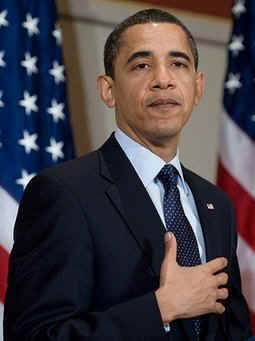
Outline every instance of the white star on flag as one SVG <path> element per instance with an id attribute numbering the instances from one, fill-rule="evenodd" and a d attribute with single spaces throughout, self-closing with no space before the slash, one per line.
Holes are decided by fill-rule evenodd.
<path id="1" fill-rule="evenodd" d="M 243 0 L 236 0 L 236 2 L 232 9 L 233 14 L 238 18 L 239 18 L 242 13 L 246 12 L 246 9 L 244 3 L 245 5 L 245 1 Z"/>
<path id="2" fill-rule="evenodd" d="M 17 179 L 16 182 L 18 184 L 23 186 L 23 189 L 25 189 L 25 188 L 29 182 L 36 174 L 37 173 L 32 173 L 30 174 L 25 170 L 23 168 L 21 178 Z"/>
<path id="3" fill-rule="evenodd" d="M 30 53 L 28 52 L 26 53 L 25 54 L 25 60 L 21 61 L 21 65 L 26 68 L 27 73 L 30 77 L 33 73 L 38 73 L 38 70 L 36 66 L 36 61 L 37 63 L 38 58 L 34 56 L 35 57 L 31 57 Z"/>
<path id="4" fill-rule="evenodd" d="M 3 26 L 8 26 L 9 24 L 7 20 L 6 19 L 7 14 L 8 14 L 7 10 L 5 10 L 1 12 L 0 15 L 0 29 L 2 25 Z"/>
<path id="5" fill-rule="evenodd" d="M 48 108 L 47 112 L 53 116 L 53 118 L 54 122 L 58 122 L 59 119 L 65 120 L 65 116 L 63 112 L 64 107 L 64 103 L 57 103 L 56 99 L 53 99 L 51 103 L 51 107 L 49 108 Z"/>
<path id="6" fill-rule="evenodd" d="M 38 136 L 38 134 L 31 134 L 31 136 L 27 130 L 24 130 L 23 135 L 24 136 L 22 139 L 18 140 L 18 143 L 23 146 L 24 146 L 26 154 L 28 154 L 33 150 L 38 151 L 39 149 L 38 144 L 37 146 L 36 142 L 35 142 Z"/>
<path id="7" fill-rule="evenodd" d="M 4 102 L 2 101 L 2 97 L 3 93 L 4 92 L 0 91 L 0 108 L 3 107 L 4 107 Z"/>
<path id="8" fill-rule="evenodd" d="M 233 35 L 233 37 L 231 43 L 229 44 L 229 48 L 232 52 L 234 56 L 236 56 L 238 55 L 240 51 L 244 50 L 245 48 L 243 44 L 244 37 L 242 35 L 238 36 Z"/>
<path id="9" fill-rule="evenodd" d="M 40 32 L 37 26 L 39 22 L 39 19 L 37 18 L 32 18 L 31 14 L 29 12 L 26 16 L 26 21 L 22 23 L 22 26 L 26 29 L 27 29 L 29 36 L 33 36 L 35 34 L 39 34 Z"/>
<path id="10" fill-rule="evenodd" d="M 5 52 L 4 51 L 0 51 L 0 65 L 1 67 L 5 67 L 6 65 L 5 60 L 4 62 L 3 58 L 5 54 Z"/>
<path id="11" fill-rule="evenodd" d="M 63 148 L 64 144 L 62 141 L 58 142 L 52 137 L 50 139 L 50 146 L 46 147 L 46 151 L 50 153 L 52 156 L 53 161 L 57 161 L 59 157 L 60 158 L 64 158 L 64 155 L 62 151 L 62 146 Z"/>
<path id="12" fill-rule="evenodd" d="M 255 122 L 255 114 L 251 116 L 252 123 L 253 122 Z"/>
<path id="13" fill-rule="evenodd" d="M 38 112 L 38 107 L 35 103 L 37 99 L 37 95 L 32 95 L 31 97 L 28 91 L 25 91 L 24 94 L 24 99 L 19 101 L 20 106 L 23 106 L 25 109 L 27 115 L 30 115 L 31 113 L 31 111 Z"/>
<path id="14" fill-rule="evenodd" d="M 240 74 L 235 74 L 231 73 L 230 72 L 229 77 L 228 81 L 225 84 L 225 86 L 229 91 L 232 95 L 234 93 L 236 89 L 240 88 L 242 85 L 242 83 L 240 81 Z"/>
<path id="15" fill-rule="evenodd" d="M 56 24 L 55 26 L 55 30 L 52 32 L 54 33 L 52 33 L 56 40 L 58 45 L 60 45 L 62 41 L 62 34 L 59 24 Z"/>
<path id="16" fill-rule="evenodd" d="M 65 79 L 63 72 L 64 74 L 64 65 L 58 65 L 60 64 L 56 61 L 54 61 L 53 64 L 53 68 L 49 70 L 50 76 L 51 74 L 54 78 L 56 84 L 60 83 L 58 82 L 63 82 Z"/>

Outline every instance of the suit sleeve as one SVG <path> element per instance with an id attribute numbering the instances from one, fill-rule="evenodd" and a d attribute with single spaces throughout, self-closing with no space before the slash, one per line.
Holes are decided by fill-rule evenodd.
<path id="1" fill-rule="evenodd" d="M 46 175 L 35 177 L 28 186 L 21 202 L 16 222 L 14 234 L 14 245 L 10 258 L 8 284 L 5 306 L 4 321 L 4 335 L 5 341 L 83 341 L 160 340 L 165 340 L 166 337 L 154 293 L 149 293 L 145 295 L 111 307 L 105 311 L 93 311 L 93 291 L 96 279 L 94 269 L 95 263 L 93 245 L 93 240 L 86 217 L 86 213 L 71 190 L 55 179 L 51 179 Z"/>
<path id="2" fill-rule="evenodd" d="M 252 335 L 250 327 L 250 323 L 248 307 L 242 292 L 240 273 L 240 271 L 236 252 L 237 246 L 237 237 L 234 214 L 232 204 L 229 206 L 231 207 L 230 232 L 231 237 L 230 240 L 230 249 L 231 254 L 229 268 L 229 293 L 228 304 L 226 308 L 226 333 L 230 341 L 242 341 L 247 339 Z"/>

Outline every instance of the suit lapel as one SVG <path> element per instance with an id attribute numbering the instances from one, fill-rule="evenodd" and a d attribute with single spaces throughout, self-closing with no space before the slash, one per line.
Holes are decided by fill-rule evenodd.
<path id="1" fill-rule="evenodd" d="M 102 175 L 111 178 L 113 185 L 107 190 L 107 194 L 126 223 L 127 227 L 148 260 L 154 276 L 159 276 L 160 268 L 164 254 L 164 236 L 165 230 L 162 222 L 153 204 L 149 195 L 143 185 L 132 165 L 121 148 L 113 135 L 112 135 L 101 148 L 102 155 L 107 167 L 108 173 L 102 166 Z"/>
<path id="2" fill-rule="evenodd" d="M 183 169 L 184 177 L 190 188 L 192 192 L 196 205 L 204 237 L 206 252 L 206 257 L 207 261 L 211 260 L 217 257 L 222 256 L 224 247 L 221 240 L 220 229 L 220 225 L 222 223 L 219 212 L 217 199 L 214 197 L 212 197 L 212 192 L 207 188 L 206 183 L 201 181 L 202 179 L 191 172 L 184 168 Z"/>

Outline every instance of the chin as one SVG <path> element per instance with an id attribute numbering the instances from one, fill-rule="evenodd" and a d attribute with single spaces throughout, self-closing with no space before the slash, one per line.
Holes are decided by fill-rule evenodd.
<path id="1" fill-rule="evenodd" d="M 149 134 L 148 138 L 156 144 L 169 143 L 170 141 L 174 141 L 178 140 L 180 133 L 180 131 L 166 129 L 163 129 L 155 131 L 153 133 Z"/>
<path id="2" fill-rule="evenodd" d="M 182 127 L 181 125 L 176 126 L 178 125 L 173 126 L 173 125 L 170 126 L 165 124 L 165 125 L 158 127 L 154 130 L 154 135 L 158 137 L 159 138 L 163 138 L 161 139 L 167 138 L 171 138 L 179 135 L 181 131 Z"/>

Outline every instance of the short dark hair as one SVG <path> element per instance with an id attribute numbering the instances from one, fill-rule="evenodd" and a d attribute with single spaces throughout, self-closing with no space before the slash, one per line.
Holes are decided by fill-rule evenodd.
<path id="1" fill-rule="evenodd" d="M 106 74 L 114 79 L 114 64 L 120 48 L 122 35 L 129 27 L 139 24 L 154 23 L 169 23 L 174 24 L 182 28 L 187 37 L 194 60 L 195 69 L 197 70 L 199 58 L 198 53 L 197 45 L 195 40 L 188 28 L 175 16 L 163 10 L 150 8 L 150 9 L 141 10 L 126 19 L 122 22 L 116 26 L 107 39 L 104 48 L 104 65 Z"/>

